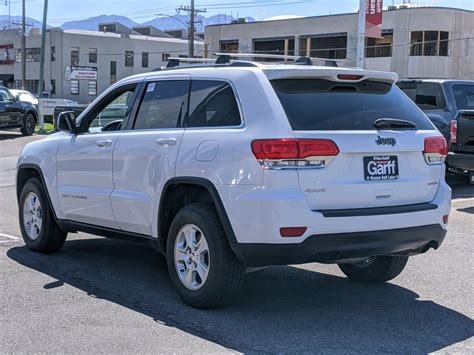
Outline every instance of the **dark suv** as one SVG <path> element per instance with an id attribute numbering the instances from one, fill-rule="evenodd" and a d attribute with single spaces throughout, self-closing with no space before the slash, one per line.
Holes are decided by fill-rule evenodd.
<path id="1" fill-rule="evenodd" d="M 22 135 L 33 135 L 38 116 L 37 109 L 31 102 L 21 101 L 19 97 L 12 94 L 6 87 L 0 86 L 0 129 L 7 128 L 20 128 Z"/>
<path id="2" fill-rule="evenodd" d="M 449 144 L 450 150 L 447 160 L 447 167 L 451 171 L 470 175 L 469 181 L 474 184 L 474 81 L 470 80 L 430 80 L 401 80 L 397 84 L 424 112 L 443 135 Z"/>

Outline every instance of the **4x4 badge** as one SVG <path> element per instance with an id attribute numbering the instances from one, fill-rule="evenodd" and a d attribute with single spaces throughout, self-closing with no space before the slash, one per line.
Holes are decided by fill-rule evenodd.
<path id="1" fill-rule="evenodd" d="M 376 144 L 379 145 L 391 145 L 392 147 L 396 145 L 396 139 L 394 138 L 388 138 L 377 136 L 377 138 L 375 141 Z"/>

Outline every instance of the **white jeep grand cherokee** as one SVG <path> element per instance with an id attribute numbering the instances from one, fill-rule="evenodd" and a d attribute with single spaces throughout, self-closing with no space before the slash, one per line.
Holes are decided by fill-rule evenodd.
<path id="1" fill-rule="evenodd" d="M 445 140 L 418 107 L 395 86 L 397 74 L 354 69 L 297 65 L 263 65 L 252 63 L 234 62 L 228 65 L 213 65 L 165 70 L 129 77 L 115 84 L 94 101 L 77 119 L 65 112 L 59 119 L 59 132 L 25 147 L 18 162 L 17 189 L 21 232 L 27 246 L 37 252 L 51 253 L 61 249 L 68 233 L 83 232 L 150 243 L 166 255 L 171 280 L 182 300 L 193 307 L 212 308 L 227 303 L 238 290 L 247 267 L 314 262 L 336 263 L 349 278 L 363 282 L 384 282 L 394 278 L 403 270 L 409 257 L 440 246 L 445 236 L 450 208 L 451 191 L 444 179 L 447 149 Z"/>

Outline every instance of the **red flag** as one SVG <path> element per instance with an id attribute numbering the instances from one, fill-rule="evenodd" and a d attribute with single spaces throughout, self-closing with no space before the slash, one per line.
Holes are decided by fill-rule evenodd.
<path id="1" fill-rule="evenodd" d="M 383 4 L 383 0 L 366 0 L 366 15 L 365 32 L 365 36 L 373 38 L 381 38 L 382 10 Z"/>

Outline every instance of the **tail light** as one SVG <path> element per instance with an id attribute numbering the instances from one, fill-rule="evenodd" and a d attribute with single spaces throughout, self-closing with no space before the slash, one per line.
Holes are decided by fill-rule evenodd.
<path id="1" fill-rule="evenodd" d="M 254 140 L 251 145 L 253 153 L 263 168 L 270 169 L 284 169 L 307 168 L 324 168 L 334 156 L 337 156 L 339 152 L 337 145 L 331 140 L 323 139 L 267 139 L 263 140 Z"/>
<path id="2" fill-rule="evenodd" d="M 450 143 L 453 144 L 457 144 L 457 120 L 451 120 L 450 127 Z"/>
<path id="3" fill-rule="evenodd" d="M 444 137 L 429 137 L 425 138 L 424 145 L 424 150 L 423 152 L 426 163 L 431 165 L 443 163 L 448 153 L 447 143 Z"/>

